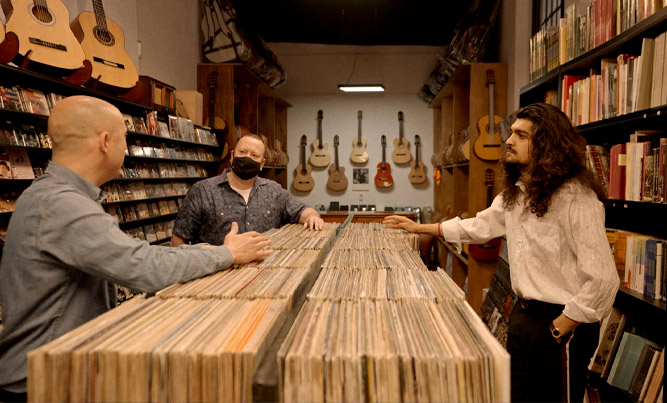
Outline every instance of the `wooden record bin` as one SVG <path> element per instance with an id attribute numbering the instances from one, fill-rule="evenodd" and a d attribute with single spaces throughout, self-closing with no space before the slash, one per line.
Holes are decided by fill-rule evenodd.
<path id="1" fill-rule="evenodd" d="M 487 81 L 487 71 L 492 71 L 495 79 L 494 88 L 494 114 L 503 118 L 507 117 L 507 65 L 502 63 L 475 63 L 461 65 L 429 106 L 433 110 L 434 132 L 434 162 L 442 171 L 441 183 L 434 185 L 434 203 L 435 211 L 444 220 L 457 216 L 464 217 L 474 217 L 476 213 L 487 207 L 486 169 L 491 169 L 494 173 L 493 195 L 499 192 L 499 161 L 489 161 L 480 159 L 475 153 L 473 147 L 479 135 L 478 122 L 484 117 L 489 115 L 489 88 Z M 452 253 L 452 278 L 462 288 L 468 278 L 466 299 L 476 312 L 480 314 L 484 291 L 489 287 L 496 263 L 478 261 L 467 255 L 467 247 L 460 255 L 451 245 L 441 242 L 438 246 L 438 258 L 440 267 L 445 267 L 448 254 Z M 470 136 L 468 153 L 469 161 L 452 162 L 444 156 L 454 150 L 463 151 L 465 143 L 462 134 L 465 129 L 469 129 Z"/>
<path id="2" fill-rule="evenodd" d="M 155 79 L 149 76 L 141 75 L 138 80 L 142 83 L 142 92 L 138 102 L 151 108 L 152 109 L 161 113 L 175 115 L 176 111 L 176 91 L 175 87 Z"/>
<path id="3" fill-rule="evenodd" d="M 291 105 L 280 97 L 264 82 L 258 78 L 243 65 L 238 63 L 202 63 L 197 66 L 197 91 L 203 94 L 204 116 L 211 116 L 211 96 L 214 97 L 215 116 L 223 120 L 226 127 L 226 137 L 229 147 L 233 148 L 244 130 L 265 136 L 269 150 L 275 150 L 279 147 L 284 153 L 287 142 L 287 110 Z M 261 175 L 276 181 L 287 189 L 287 169 L 286 164 L 267 163 Z"/>

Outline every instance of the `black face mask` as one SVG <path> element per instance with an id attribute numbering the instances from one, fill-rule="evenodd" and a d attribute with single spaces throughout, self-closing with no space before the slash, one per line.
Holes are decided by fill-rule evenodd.
<path id="1" fill-rule="evenodd" d="M 234 157 L 232 163 L 231 170 L 232 168 L 233 173 L 241 179 L 246 180 L 253 178 L 259 174 L 260 170 L 261 163 L 254 160 L 249 157 Z"/>

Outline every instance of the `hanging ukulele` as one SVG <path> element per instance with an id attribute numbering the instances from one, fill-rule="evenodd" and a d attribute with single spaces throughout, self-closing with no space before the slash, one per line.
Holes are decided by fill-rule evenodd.
<path id="1" fill-rule="evenodd" d="M 329 170 L 329 178 L 327 182 L 327 187 L 334 191 L 340 191 L 346 189 L 348 181 L 344 173 L 345 168 L 339 166 L 338 152 L 339 140 L 338 135 L 334 135 L 334 163 L 330 165 Z"/>
<path id="2" fill-rule="evenodd" d="M 295 178 L 293 184 L 294 189 L 298 191 L 305 192 L 312 190 L 314 186 L 314 181 L 311 175 L 312 167 L 307 163 L 305 155 L 305 149 L 307 145 L 307 137 L 304 135 L 302 135 L 300 145 L 300 162 L 298 166 L 295 171 Z"/>
<path id="3" fill-rule="evenodd" d="M 494 114 L 494 86 L 495 82 L 493 70 L 490 69 L 486 71 L 487 78 L 489 113 L 487 116 L 483 116 L 478 122 L 478 128 L 480 133 L 475 142 L 474 147 L 475 154 L 481 159 L 486 160 L 498 160 L 502 154 L 502 145 L 499 133 L 496 126 L 504 119 Z"/>
<path id="4" fill-rule="evenodd" d="M 393 141 L 394 145 L 394 149 L 392 153 L 392 160 L 397 164 L 404 164 L 410 162 L 411 156 L 409 149 L 409 143 L 407 139 L 403 135 L 403 115 L 402 111 L 398 111 L 399 129 L 399 137 Z"/>
<path id="5" fill-rule="evenodd" d="M 328 151 L 328 143 L 323 143 L 322 138 L 322 127 L 323 111 L 319 109 L 318 114 L 318 131 L 317 139 L 313 141 L 312 146 L 312 150 L 309 161 L 312 166 L 317 167 L 328 167 L 331 161 L 331 157 Z"/>
<path id="6" fill-rule="evenodd" d="M 495 261 L 499 255 L 502 238 L 498 237 L 490 240 L 483 244 L 469 244 L 469 254 L 477 260 L 479 261 L 488 262 Z M 492 169 L 488 168 L 486 170 L 486 178 L 485 183 L 487 187 L 487 208 L 491 205 L 493 198 L 494 173 Z"/>
<path id="7" fill-rule="evenodd" d="M 353 163 L 360 164 L 365 164 L 368 160 L 368 153 L 366 150 L 366 139 L 362 138 L 361 130 L 362 115 L 362 111 L 358 111 L 358 134 L 357 139 L 353 141 L 353 149 L 351 153 L 350 158 Z"/>
<path id="8" fill-rule="evenodd" d="M 387 188 L 393 186 L 393 179 L 391 175 L 391 169 L 389 163 L 386 162 L 386 138 L 384 134 L 381 138 L 382 150 L 382 162 L 377 164 L 377 173 L 374 180 L 376 187 L 381 188 Z"/>
<path id="9" fill-rule="evenodd" d="M 411 169 L 409 175 L 409 181 L 414 184 L 420 184 L 426 181 L 426 177 L 425 168 L 420 156 L 420 139 L 419 135 L 415 135 L 415 142 L 414 140 L 415 148 L 415 159 L 411 163 Z"/>

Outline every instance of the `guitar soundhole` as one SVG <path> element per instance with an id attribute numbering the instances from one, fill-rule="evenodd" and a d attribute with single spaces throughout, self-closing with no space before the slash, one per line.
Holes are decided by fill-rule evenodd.
<path id="1" fill-rule="evenodd" d="M 113 46 L 115 43 L 115 39 L 114 37 L 109 30 L 103 30 L 98 27 L 95 27 L 94 31 L 94 35 L 97 40 L 106 46 Z"/>
<path id="2" fill-rule="evenodd" d="M 41 22 L 45 24 L 49 24 L 53 22 L 53 16 L 48 9 L 49 8 L 39 5 L 34 5 L 36 6 L 32 7 L 31 11 L 34 17 Z"/>

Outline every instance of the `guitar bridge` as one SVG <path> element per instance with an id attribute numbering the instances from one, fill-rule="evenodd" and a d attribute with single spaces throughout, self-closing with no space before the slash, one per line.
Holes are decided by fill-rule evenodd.
<path id="1" fill-rule="evenodd" d="M 31 37 L 30 36 L 29 41 L 30 43 L 54 49 L 63 51 L 67 51 L 67 47 L 61 44 L 59 44 L 42 40 L 42 39 Z"/>
<path id="2" fill-rule="evenodd" d="M 499 144 L 485 144 L 481 147 L 488 148 L 497 148 L 502 146 Z"/>
<path id="3" fill-rule="evenodd" d="M 109 66 L 114 67 L 121 69 L 125 69 L 125 68 L 124 64 L 115 62 L 108 60 L 95 56 L 94 58 L 93 56 L 93 61 Z"/>

